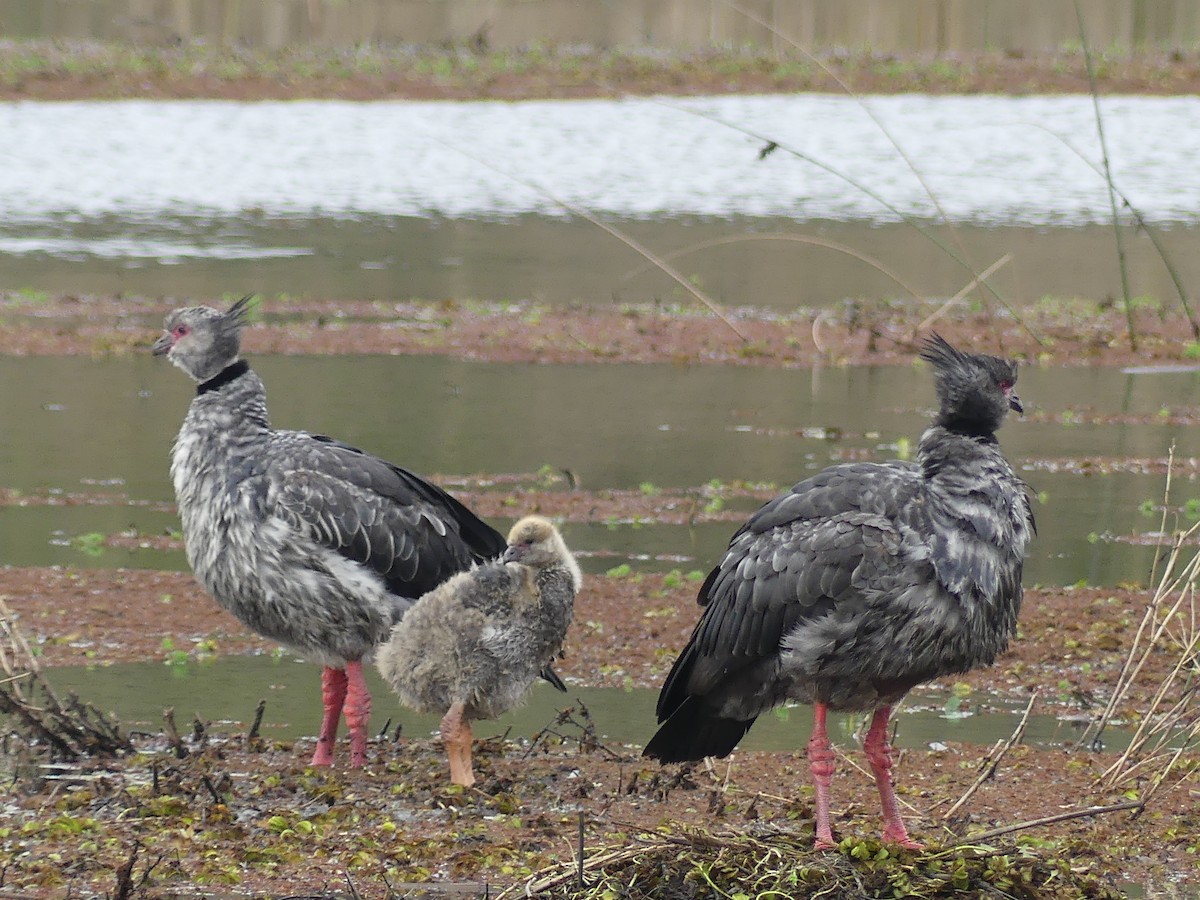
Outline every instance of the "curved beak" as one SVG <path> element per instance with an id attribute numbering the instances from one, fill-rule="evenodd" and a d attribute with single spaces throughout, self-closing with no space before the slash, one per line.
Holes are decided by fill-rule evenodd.
<path id="1" fill-rule="evenodd" d="M 522 547 L 518 546 L 508 546 L 501 558 L 502 562 L 519 562 L 523 555 Z"/>
<path id="2" fill-rule="evenodd" d="M 1018 396 L 1014 392 L 1010 392 L 1008 395 L 1009 408 L 1019 414 L 1023 414 L 1023 407 Z"/>
<path id="3" fill-rule="evenodd" d="M 155 341 L 150 350 L 154 356 L 161 356 L 167 354 L 173 346 L 173 341 L 171 335 L 165 334 Z"/>

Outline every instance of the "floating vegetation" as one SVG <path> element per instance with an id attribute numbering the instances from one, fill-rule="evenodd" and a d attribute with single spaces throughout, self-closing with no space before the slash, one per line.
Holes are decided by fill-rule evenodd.
<path id="1" fill-rule="evenodd" d="M 791 833 L 763 826 L 751 829 L 710 831 L 695 827 L 674 832 L 634 833 L 620 846 L 590 848 L 586 856 L 547 869 L 498 895 L 501 899 L 530 896 L 594 900 L 619 897 L 629 900 L 687 900 L 691 898 L 826 897 L 850 898 L 995 896 L 1022 898 L 1122 898 L 1117 888 L 1056 854 L 1050 855 L 1019 843 L 1000 845 L 970 844 L 912 852 L 889 847 L 876 840 L 844 839 L 835 852 L 812 850 L 812 832 Z"/>

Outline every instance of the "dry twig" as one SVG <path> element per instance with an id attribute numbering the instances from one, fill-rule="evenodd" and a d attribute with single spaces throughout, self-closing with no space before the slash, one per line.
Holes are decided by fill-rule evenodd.
<path id="1" fill-rule="evenodd" d="M 49 749 L 55 759 L 75 759 L 89 755 L 113 755 L 130 749 L 129 739 L 121 734 L 119 725 L 94 707 L 71 694 L 63 701 L 42 674 L 36 657 L 18 626 L 16 615 L 0 597 L 0 671 L 4 676 L 0 681 L 0 713 L 10 715 L 17 731 L 31 746 Z"/>
<path id="2" fill-rule="evenodd" d="M 958 846 L 971 845 L 1000 836 L 1014 832 L 1079 818 L 1083 818 L 1128 810 L 1141 810 L 1144 805 L 1141 801 L 1129 801 L 1108 806 L 1094 807 L 1062 813 L 1027 821 L 999 827 L 965 837 Z"/>
<path id="3" fill-rule="evenodd" d="M 1097 779 L 1096 784 L 1111 788 L 1140 776 L 1150 780 L 1142 795 L 1143 804 L 1160 791 L 1179 782 L 1173 775 L 1185 752 L 1200 743 L 1200 708 L 1196 707 L 1197 679 L 1200 674 L 1200 605 L 1197 598 L 1197 584 L 1200 579 L 1200 553 L 1187 546 L 1200 529 L 1199 522 L 1185 531 L 1175 531 L 1162 563 L 1163 568 L 1132 641 L 1120 674 L 1105 709 L 1087 728 L 1077 745 L 1097 744 L 1105 729 L 1139 684 L 1146 665 L 1154 655 L 1170 654 L 1175 663 L 1154 689 L 1147 707 L 1130 713 L 1139 721 L 1129 745 Z M 1173 451 L 1172 447 L 1164 493 L 1164 509 L 1169 508 Z M 1167 515 L 1164 511 L 1162 533 L 1167 534 Z"/>
<path id="4" fill-rule="evenodd" d="M 978 776 L 974 782 L 960 798 L 942 816 L 943 820 L 948 820 L 960 809 L 985 781 L 993 777 L 1004 755 L 1022 739 L 1038 694 L 1036 690 L 1032 695 L 1022 716 L 1012 735 L 1006 741 L 997 744 L 984 760 Z"/>

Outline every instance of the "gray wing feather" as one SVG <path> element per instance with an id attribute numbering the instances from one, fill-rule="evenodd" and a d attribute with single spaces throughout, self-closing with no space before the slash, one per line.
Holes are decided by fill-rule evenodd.
<path id="1" fill-rule="evenodd" d="M 245 488 L 260 496 L 263 512 L 283 520 L 299 534 L 378 573 L 396 595 L 416 598 L 475 561 L 501 553 L 504 540 L 441 490 L 385 462 L 335 442 L 299 432 L 279 432 L 257 475 L 245 483 Z M 474 530 L 472 545 L 462 533 L 464 524 Z"/>
<path id="2" fill-rule="evenodd" d="M 699 602 L 706 607 L 689 643 L 669 675 L 659 699 L 659 720 L 667 717 L 691 694 L 703 695 L 728 678 L 779 653 L 782 639 L 840 604 L 863 603 L 863 580 L 876 580 L 878 572 L 907 567 L 900 558 L 908 548 L 894 522 L 884 512 L 895 514 L 918 489 L 919 476 L 913 468 L 898 463 L 882 465 L 849 464 L 828 469 L 763 506 L 732 539 L 729 549 L 701 588 Z"/>

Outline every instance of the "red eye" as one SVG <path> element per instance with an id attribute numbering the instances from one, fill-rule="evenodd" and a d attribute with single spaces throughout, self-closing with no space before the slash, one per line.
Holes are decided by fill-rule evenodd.
<path id="1" fill-rule="evenodd" d="M 1012 381 L 1002 380 L 998 386 L 1002 392 L 1007 392 L 1011 390 L 1014 385 Z"/>
<path id="2" fill-rule="evenodd" d="M 190 327 L 185 324 L 178 324 L 172 330 L 172 335 L 177 339 L 187 335 L 190 331 Z"/>

